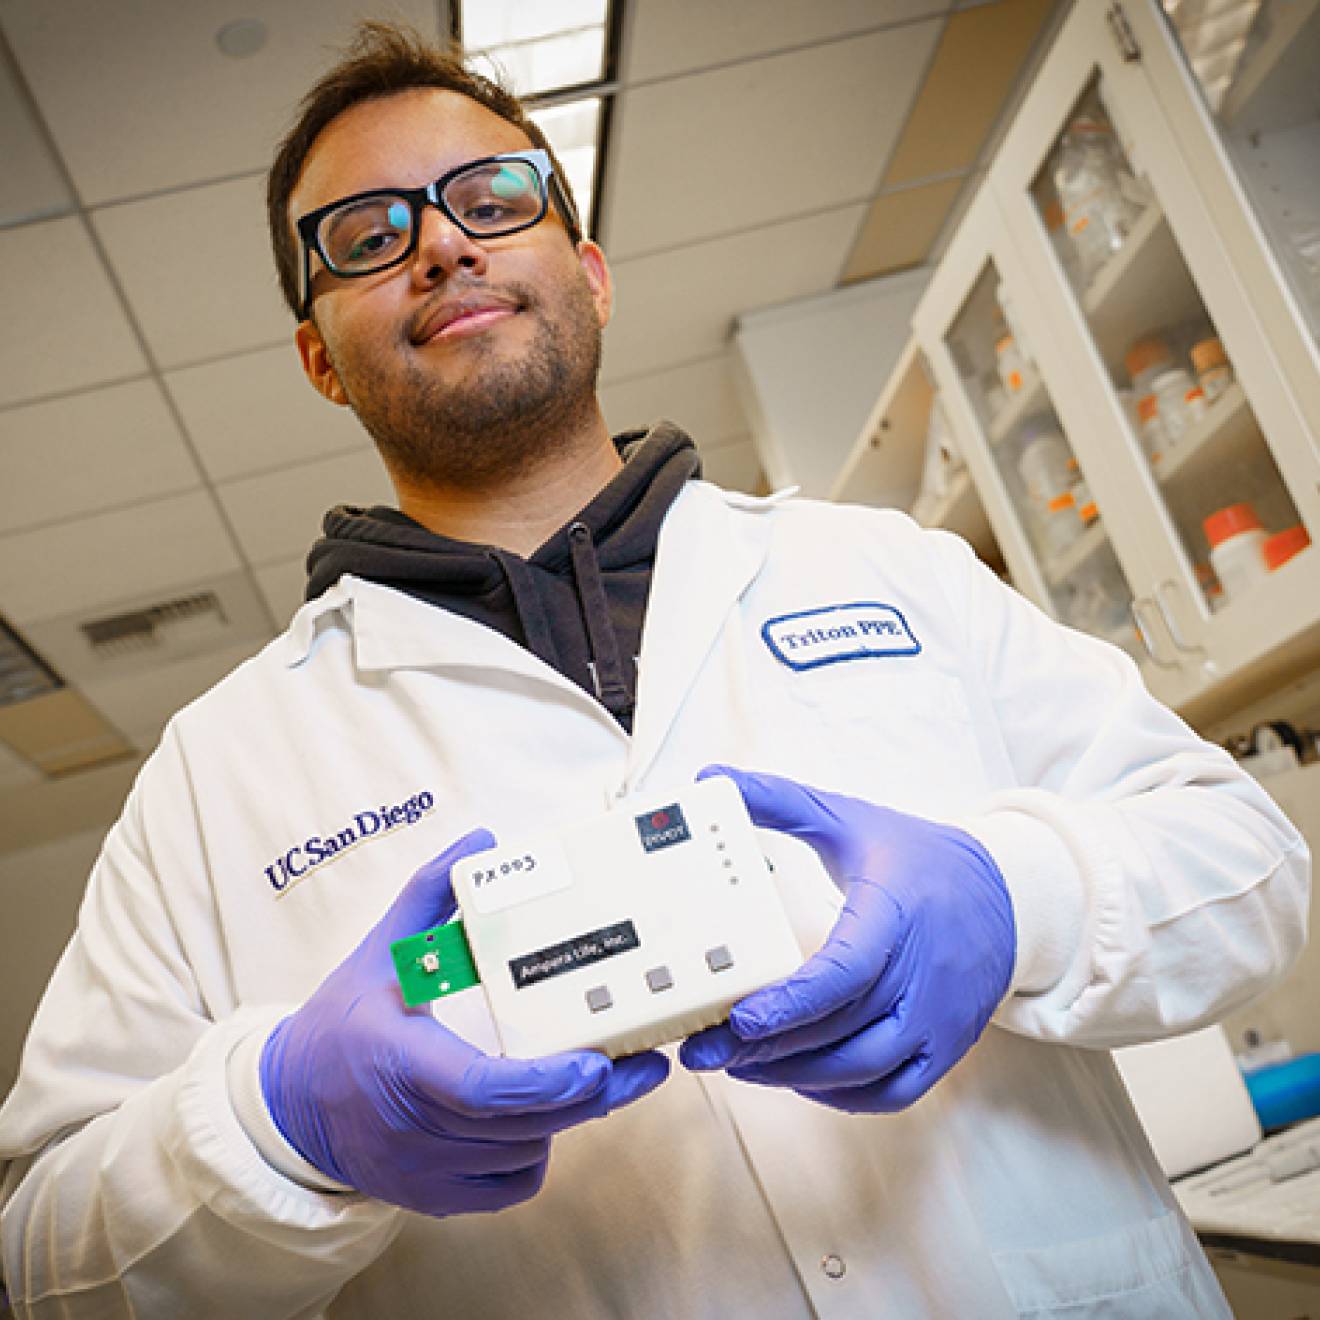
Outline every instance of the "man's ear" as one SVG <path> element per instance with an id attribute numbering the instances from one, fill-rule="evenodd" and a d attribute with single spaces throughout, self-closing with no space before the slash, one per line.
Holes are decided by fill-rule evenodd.
<path id="1" fill-rule="evenodd" d="M 343 406 L 348 406 L 348 398 L 344 391 L 318 328 L 312 320 L 303 320 L 295 330 L 295 342 L 305 374 L 315 389 L 331 402 Z"/>
<path id="2" fill-rule="evenodd" d="M 584 239 L 577 244 L 577 255 L 591 289 L 600 325 L 604 327 L 609 321 L 612 309 L 612 278 L 603 251 L 592 241 Z"/>

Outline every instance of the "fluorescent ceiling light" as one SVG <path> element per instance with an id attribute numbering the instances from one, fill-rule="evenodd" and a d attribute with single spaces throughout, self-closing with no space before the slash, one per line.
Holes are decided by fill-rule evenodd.
<path id="1" fill-rule="evenodd" d="M 604 26 L 607 10 L 607 0 L 544 0 L 530 4 L 525 0 L 462 0 L 460 7 L 464 47 L 471 51 L 535 40 L 575 29 Z"/>
<path id="2" fill-rule="evenodd" d="M 546 134 L 566 175 L 584 228 L 588 228 L 593 214 L 597 176 L 597 148 L 602 107 L 601 97 L 591 97 L 531 111 L 531 117 Z"/>
<path id="3" fill-rule="evenodd" d="M 550 0 L 530 5 L 524 0 L 463 0 L 460 7 L 464 49 L 479 64 L 490 64 L 520 97 L 542 95 L 568 87 L 597 82 L 604 76 L 605 32 L 609 0 Z"/>
<path id="4" fill-rule="evenodd" d="M 599 153 L 605 108 L 601 85 L 607 77 L 606 36 L 612 10 L 609 0 L 460 0 L 460 22 L 464 49 L 471 62 L 523 98 L 546 103 L 530 112 L 549 140 L 567 178 L 585 228 L 591 226 L 600 171 Z"/>

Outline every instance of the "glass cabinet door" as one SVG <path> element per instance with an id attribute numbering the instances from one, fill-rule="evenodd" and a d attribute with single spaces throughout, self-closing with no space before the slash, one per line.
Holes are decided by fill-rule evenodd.
<path id="1" fill-rule="evenodd" d="M 1111 542 L 1109 517 L 1090 489 L 1085 457 L 1079 456 L 1060 420 L 1052 385 L 1038 365 L 1040 312 L 1007 237 L 998 203 L 986 189 L 975 200 L 912 322 L 940 388 L 940 397 L 990 521 L 1014 586 L 1065 624 L 1110 640 L 1138 656 L 1140 645 L 1131 610 L 1134 592 Z"/>
<path id="2" fill-rule="evenodd" d="M 1225 0 L 1213 5 L 1201 0 L 1164 0 L 1165 15 L 1276 261 L 1287 280 L 1314 342 L 1320 340 L 1320 0 Z"/>
<path id="3" fill-rule="evenodd" d="M 1022 317 L 1019 304 L 992 253 L 981 267 L 961 305 L 954 312 L 944 332 L 945 359 L 958 381 L 960 394 L 979 431 L 981 459 L 988 463 L 990 483 L 999 494 L 999 516 L 1012 524 L 999 539 L 1019 551 L 1013 574 L 1014 584 L 1066 624 L 1114 642 L 1140 658 L 1140 646 L 1131 611 L 1133 591 L 1111 541 L 1109 527 L 1088 484 L 1086 466 L 1069 441 L 1037 363 L 1035 339 Z"/>
<path id="4" fill-rule="evenodd" d="M 1088 376 L 1059 403 L 1080 458 L 1113 493 L 1112 472 L 1121 470 L 1139 546 L 1122 560 L 1149 565 L 1150 581 L 1135 583 L 1137 618 L 1153 622 L 1176 658 L 1204 681 L 1220 672 L 1216 656 L 1240 666 L 1271 642 L 1270 629 L 1291 627 L 1299 613 L 1276 586 L 1316 556 L 1298 492 L 1310 493 L 1312 476 L 1303 425 L 1261 334 L 1250 297 L 1233 271 L 1192 175 L 1152 92 L 1141 57 L 1126 49 L 1112 22 L 1118 5 L 1076 8 L 1008 138 L 991 177 L 1010 233 L 1050 315 L 1051 379 Z"/>
<path id="5" fill-rule="evenodd" d="M 1209 310 L 1151 186 L 1138 175 L 1109 116 L 1097 78 L 1071 106 L 1054 146 L 1032 183 L 1031 194 L 1043 225 L 1053 224 L 1051 241 L 1175 534 L 1201 612 L 1210 613 L 1247 594 L 1275 568 L 1309 545 L 1308 535 Z"/>

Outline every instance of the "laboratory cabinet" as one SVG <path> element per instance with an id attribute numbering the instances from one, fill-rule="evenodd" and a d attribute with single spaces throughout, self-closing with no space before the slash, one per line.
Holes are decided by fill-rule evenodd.
<path id="1" fill-rule="evenodd" d="M 1256 6 L 1258 25 L 1228 64 L 1194 60 L 1196 30 L 1178 31 L 1155 0 L 1075 5 L 1046 57 L 913 317 L 913 335 L 835 487 L 835 497 L 864 500 L 878 468 L 906 446 L 922 457 L 918 520 L 959 531 L 1022 592 L 1060 620 L 1129 649 L 1156 695 L 1200 721 L 1320 663 L 1320 382 L 1315 332 L 1320 316 L 1320 99 L 1313 72 L 1320 52 L 1320 2 L 1284 3 L 1284 17 L 1267 22 L 1269 6 Z M 1279 190 L 1278 175 L 1311 153 L 1310 182 Z"/>

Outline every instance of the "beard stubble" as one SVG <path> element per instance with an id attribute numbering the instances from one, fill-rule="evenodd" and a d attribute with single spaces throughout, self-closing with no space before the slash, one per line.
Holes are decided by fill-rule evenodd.
<path id="1" fill-rule="evenodd" d="M 389 468 L 413 483 L 477 490 L 492 488 L 569 450 L 594 417 L 596 379 L 600 363 L 601 330 L 587 280 L 580 275 L 555 287 L 554 307 L 533 289 L 521 284 L 502 284 L 497 291 L 518 301 L 517 317 L 531 318 L 534 332 L 526 350 L 516 354 L 500 341 L 501 325 L 458 346 L 469 367 L 460 382 L 437 381 L 401 328 L 400 353 L 404 365 L 389 384 L 375 354 L 361 356 L 337 349 L 332 362 L 351 407 L 375 442 Z M 473 283 L 446 285 L 446 296 L 483 286 Z"/>

